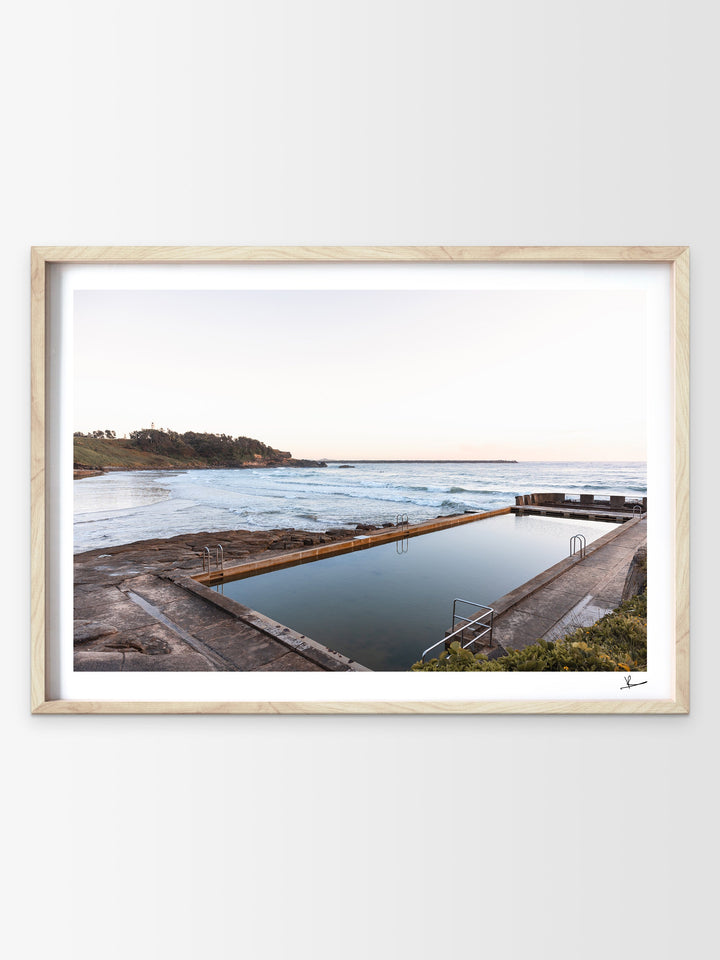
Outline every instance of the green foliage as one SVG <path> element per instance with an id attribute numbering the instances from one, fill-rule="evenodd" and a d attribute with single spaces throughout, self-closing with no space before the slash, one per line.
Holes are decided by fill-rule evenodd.
<path id="1" fill-rule="evenodd" d="M 104 430 L 95 430 L 86 434 L 79 431 L 74 432 L 73 436 L 76 438 L 109 439 L 116 439 L 116 434 L 114 430 L 106 429 Z"/>
<path id="2" fill-rule="evenodd" d="M 412 665 L 411 670 L 417 672 L 477 671 L 486 670 L 489 662 L 483 654 L 473 654 L 467 649 L 463 649 L 458 641 L 454 641 L 448 650 L 442 653 L 440 657 L 427 661 L 418 661 Z"/>
<path id="3" fill-rule="evenodd" d="M 414 671 L 483 671 L 487 672 L 538 671 L 614 671 L 645 670 L 647 666 L 647 594 L 643 593 L 626 601 L 619 607 L 590 627 L 580 628 L 557 642 L 540 640 L 522 650 L 509 652 L 506 656 L 489 661 L 484 654 L 474 654 L 469 650 L 464 650 L 457 641 L 452 643 L 450 649 L 437 658 L 427 662 L 417 662 L 410 668 Z"/>
<path id="4" fill-rule="evenodd" d="M 618 665 L 612 669 L 623 670 L 645 670 L 647 666 L 647 594 L 645 592 L 624 602 L 616 611 L 607 615 L 590 628 L 580 628 L 564 638 L 562 644 L 578 646 L 584 644 L 594 646 Z"/>
<path id="5" fill-rule="evenodd" d="M 150 428 L 133 432 L 128 440 L 109 436 L 113 431 L 94 431 L 90 434 L 75 433 L 74 438 L 74 469 L 162 469 L 204 467 L 240 467 L 254 465 L 280 465 L 290 461 L 291 454 L 276 450 L 259 441 L 250 438 L 188 432 L 182 435 L 173 431 Z"/>
<path id="6" fill-rule="evenodd" d="M 130 434 L 130 445 L 145 452 L 173 458 L 194 461 L 200 460 L 212 466 L 234 466 L 247 463 L 258 457 L 271 460 L 281 460 L 290 454 L 284 454 L 255 439 L 244 437 L 233 438 L 229 435 L 191 432 L 181 434 L 168 430 L 158 430 L 150 428 L 135 431 Z"/>

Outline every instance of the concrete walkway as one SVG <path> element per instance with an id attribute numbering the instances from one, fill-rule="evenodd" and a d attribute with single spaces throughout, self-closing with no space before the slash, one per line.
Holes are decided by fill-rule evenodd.
<path id="1" fill-rule="evenodd" d="M 541 639 L 558 639 L 580 626 L 589 626 L 620 604 L 628 568 L 635 553 L 647 540 L 646 519 L 636 519 L 607 534 L 589 546 L 584 560 L 568 558 L 491 604 L 496 611 L 493 628 L 493 640 L 508 650 L 519 650 Z"/>

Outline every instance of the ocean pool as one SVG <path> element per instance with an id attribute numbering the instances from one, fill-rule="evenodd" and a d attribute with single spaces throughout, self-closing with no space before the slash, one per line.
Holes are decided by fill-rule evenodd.
<path id="1" fill-rule="evenodd" d="M 569 555 L 569 541 L 574 534 L 583 534 L 589 544 L 618 526 L 613 523 L 511 514 L 482 520 L 455 527 L 226 582 L 222 585 L 223 594 L 341 653 L 375 671 L 407 671 L 427 647 L 441 639 L 451 626 L 453 601 L 456 597 L 488 605 Z"/>

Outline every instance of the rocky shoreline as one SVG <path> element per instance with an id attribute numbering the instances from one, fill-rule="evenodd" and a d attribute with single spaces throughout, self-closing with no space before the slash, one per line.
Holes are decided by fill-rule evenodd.
<path id="1" fill-rule="evenodd" d="M 180 463 L 171 466 L 167 465 L 157 466 L 153 465 L 133 466 L 105 466 L 101 468 L 84 467 L 79 465 L 73 468 L 73 479 L 82 479 L 95 476 L 101 476 L 115 472 L 140 472 L 144 471 L 161 472 L 174 472 L 186 470 L 223 470 L 270 469 L 282 467 L 299 468 L 316 468 L 327 467 L 327 463 L 323 461 L 293 459 L 285 461 L 255 461 L 244 464 L 212 464 Z"/>
<path id="2" fill-rule="evenodd" d="M 293 639 L 291 631 L 249 610 L 246 616 L 222 611 L 193 595 L 202 589 L 190 578 L 201 571 L 206 546 L 215 558 L 216 547 L 221 545 L 225 567 L 277 556 L 278 551 L 296 551 L 339 541 L 349 541 L 359 535 L 379 528 L 375 525 L 359 523 L 351 527 L 315 532 L 293 529 L 209 531 L 145 540 L 86 551 L 74 556 L 74 669 L 82 671 L 151 670 L 172 671 L 230 669 L 296 670 L 360 669 L 352 662 L 306 638 Z M 138 607 L 133 595 L 162 608 L 171 620 L 176 620 L 194 635 L 190 646 L 168 627 Z"/>
<path id="3" fill-rule="evenodd" d="M 166 538 L 157 538 L 99 548 L 75 554 L 74 559 L 76 572 L 75 583 L 79 582 L 78 575 L 85 566 L 102 568 L 104 575 L 112 575 L 114 566 L 150 566 L 154 569 L 170 566 L 176 569 L 194 569 L 201 565 L 205 546 L 223 548 L 225 565 L 255 559 L 268 551 L 295 550 L 351 538 L 378 529 L 395 527 L 394 522 L 378 525 L 358 523 L 352 527 L 334 528 L 323 531 L 306 531 L 294 528 L 279 528 L 253 531 L 245 530 L 205 531 Z M 108 563 L 96 565 L 97 560 L 106 560 Z"/>

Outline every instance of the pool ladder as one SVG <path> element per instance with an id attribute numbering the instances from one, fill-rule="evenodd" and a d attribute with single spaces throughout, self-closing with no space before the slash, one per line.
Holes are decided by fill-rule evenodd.
<path id="1" fill-rule="evenodd" d="M 494 608 L 489 606 L 455 597 L 453 604 L 453 619 L 451 631 L 444 638 L 427 648 L 421 655 L 421 660 L 425 661 L 426 654 L 443 644 L 447 651 L 453 641 L 457 639 L 463 649 L 473 646 L 481 640 L 486 640 L 482 645 L 492 647 L 492 637 L 494 613 Z M 456 608 L 459 603 L 484 611 L 473 618 L 461 616 L 457 613 Z M 458 628 L 457 623 L 462 623 Z"/>
<path id="2" fill-rule="evenodd" d="M 408 552 L 409 540 L 407 530 L 409 523 L 408 514 L 398 514 L 396 516 L 395 523 L 396 527 L 401 527 L 403 531 L 403 537 L 400 539 L 395 541 L 396 549 L 396 553 L 403 554 Z"/>
<path id="3" fill-rule="evenodd" d="M 580 561 L 586 557 L 587 542 L 585 536 L 581 534 L 575 534 L 570 539 L 570 557 L 574 557 L 578 552 Z"/>
<path id="4" fill-rule="evenodd" d="M 218 543 L 215 548 L 215 555 L 214 557 L 215 569 L 224 574 L 224 554 L 223 547 Z M 205 546 L 203 553 L 203 572 L 211 573 L 213 558 L 210 546 Z"/>

